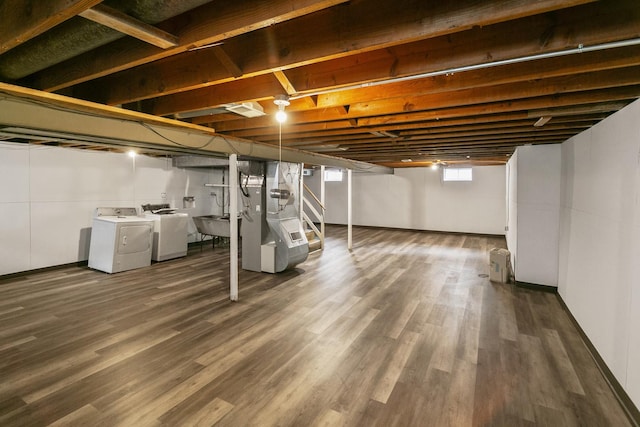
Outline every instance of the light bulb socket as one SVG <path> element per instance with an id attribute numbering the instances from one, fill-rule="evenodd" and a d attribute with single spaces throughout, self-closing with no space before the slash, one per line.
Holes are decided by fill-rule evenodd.
<path id="1" fill-rule="evenodd" d="M 274 104 L 278 106 L 280 110 L 281 110 L 285 109 L 283 108 L 290 105 L 289 99 L 289 95 L 277 95 L 274 100 Z"/>

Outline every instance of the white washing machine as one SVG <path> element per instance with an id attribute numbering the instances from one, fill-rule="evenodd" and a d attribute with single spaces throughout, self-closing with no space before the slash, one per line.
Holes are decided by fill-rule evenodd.
<path id="1" fill-rule="evenodd" d="M 98 208 L 94 217 L 91 235 L 88 267 L 109 273 L 114 273 L 149 266 L 151 262 L 154 222 L 149 219 L 137 216 L 136 208 Z"/>
<path id="2" fill-rule="evenodd" d="M 154 222 L 154 231 L 152 253 L 152 261 L 163 261 L 175 258 L 186 256 L 188 247 L 188 214 L 184 213 L 175 213 L 173 209 L 167 204 L 159 205 L 142 205 L 143 210 L 146 218 Z"/>

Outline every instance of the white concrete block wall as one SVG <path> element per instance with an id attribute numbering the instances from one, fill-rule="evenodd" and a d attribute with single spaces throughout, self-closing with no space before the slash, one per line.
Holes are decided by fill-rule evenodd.
<path id="1" fill-rule="evenodd" d="M 512 254 L 512 263 L 516 281 L 547 286 L 557 286 L 558 274 L 559 233 L 560 221 L 561 167 L 561 144 L 518 147 L 515 154 L 509 163 L 511 177 L 508 203 L 510 207 L 509 218 L 510 223 L 507 238 L 508 247 Z"/>
<path id="2" fill-rule="evenodd" d="M 353 174 L 353 224 L 358 225 L 426 230 L 496 234 L 504 234 L 505 220 L 505 166 L 500 166 L 473 167 L 474 178 L 472 182 L 441 182 L 441 171 L 435 171 L 428 168 L 412 168 L 396 169 L 394 175 Z M 347 224 L 347 186 L 346 177 L 342 182 L 326 182 L 326 219 L 328 223 Z M 320 170 L 316 170 L 313 177 L 305 177 L 305 181 L 315 193 L 319 195 Z"/>
<path id="3" fill-rule="evenodd" d="M 182 208 L 182 198 L 187 195 L 196 197 L 196 209 L 182 210 L 192 216 L 222 213 L 220 189 L 205 187 L 205 183 L 220 184 L 223 171 L 211 169 L 175 169 L 169 159 L 139 156 L 134 159 L 125 154 L 112 153 L 0 142 L 0 275 L 86 260 L 88 253 L 91 226 L 95 208 L 101 206 L 132 206 L 139 209 L 142 203 L 170 203 L 173 207 Z M 190 221 L 189 230 L 191 242 L 197 240 L 195 226 Z"/>
<path id="4" fill-rule="evenodd" d="M 636 101 L 590 129 L 562 144 L 561 230 L 559 241 L 559 292 L 568 307 L 609 367 L 635 403 L 640 407 L 640 331 L 637 327 L 640 319 L 640 101 Z"/>
<path id="5" fill-rule="evenodd" d="M 29 161 L 29 150 L 27 146 L 0 142 L 0 274 L 5 274 L 10 272 L 27 270 L 30 266 L 30 202 Z"/>
<path id="6" fill-rule="evenodd" d="M 518 172 L 518 154 L 516 151 L 511 157 L 506 167 L 506 189 L 507 229 L 505 234 L 507 245 L 510 251 L 511 265 L 515 267 L 515 260 L 517 256 L 518 238 L 518 198 L 517 184 Z"/>

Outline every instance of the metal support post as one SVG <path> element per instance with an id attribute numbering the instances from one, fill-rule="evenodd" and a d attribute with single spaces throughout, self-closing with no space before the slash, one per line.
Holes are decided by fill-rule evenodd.
<path id="1" fill-rule="evenodd" d="M 352 170 L 348 168 L 347 173 L 348 196 L 347 194 L 348 201 L 348 216 L 347 220 L 348 226 L 348 249 L 352 251 L 352 192 Z"/>
<path id="2" fill-rule="evenodd" d="M 234 301 L 238 301 L 238 179 L 237 158 L 237 154 L 229 154 L 229 193 L 230 203 L 229 210 L 230 232 L 230 300 Z"/>

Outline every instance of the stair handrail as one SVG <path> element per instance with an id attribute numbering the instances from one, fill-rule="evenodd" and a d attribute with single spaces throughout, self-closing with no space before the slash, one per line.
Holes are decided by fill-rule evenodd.
<path id="1" fill-rule="evenodd" d="M 321 234 L 320 230 L 317 227 L 305 212 L 303 212 L 303 216 L 309 227 L 313 230 L 316 235 L 321 237 L 321 240 L 323 240 Z"/>
<path id="2" fill-rule="evenodd" d="M 320 208 L 320 213 L 303 193 L 302 198 L 303 202 L 321 223 L 320 229 L 315 225 L 306 212 L 302 209 L 303 218 L 307 224 L 320 239 L 320 250 L 324 249 L 325 240 L 324 231 L 324 216 L 326 209 L 324 205 L 307 185 L 303 181 L 303 189 L 310 195 Z"/>
<path id="3" fill-rule="evenodd" d="M 303 200 L 305 204 L 311 211 L 317 219 L 321 221 L 321 222 L 324 221 L 323 215 L 319 213 L 317 209 L 311 203 L 307 198 L 303 196 Z"/>
<path id="4" fill-rule="evenodd" d="M 319 205 L 323 212 L 327 210 L 326 209 L 325 207 L 313 192 L 307 185 L 306 183 L 303 183 L 303 186 L 312 197 L 318 205 Z"/>

